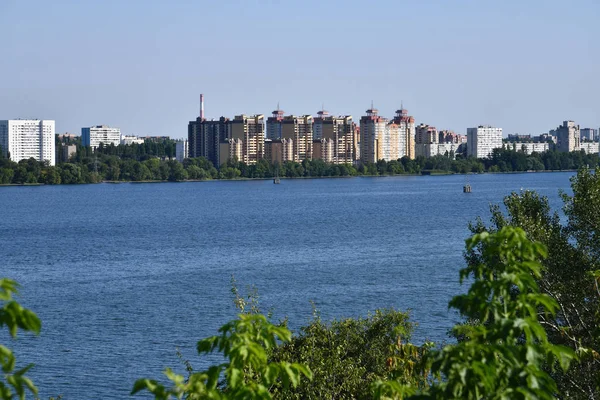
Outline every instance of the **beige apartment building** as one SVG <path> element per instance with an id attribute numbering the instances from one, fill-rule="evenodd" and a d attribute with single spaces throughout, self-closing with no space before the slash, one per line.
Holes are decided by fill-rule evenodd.
<path id="1" fill-rule="evenodd" d="M 415 159 L 415 121 L 414 117 L 408 115 L 408 111 L 402 107 L 396 111 L 396 115 L 392 121 L 393 123 L 398 125 L 399 133 L 399 140 L 398 144 L 399 150 L 399 158 L 407 157 L 411 159 Z"/>
<path id="2" fill-rule="evenodd" d="M 386 128 L 389 120 L 378 115 L 378 110 L 372 107 L 366 111 L 366 116 L 361 117 L 360 122 L 360 157 L 361 161 L 374 163 L 381 159 L 384 159 L 383 148 L 384 137 L 386 133 Z"/>
<path id="3" fill-rule="evenodd" d="M 264 158 L 268 161 L 272 163 L 276 163 L 281 164 L 287 161 L 293 161 L 293 141 L 290 139 L 266 139 L 264 146 Z"/>
<path id="4" fill-rule="evenodd" d="M 332 156 L 330 162 L 338 164 L 351 164 L 356 160 L 355 145 L 355 125 L 351 116 L 330 116 L 327 111 L 322 110 L 317 113 L 318 115 L 314 120 L 314 140 L 327 139 L 333 143 Z M 313 151 L 313 155 L 319 153 Z"/>
<path id="5" fill-rule="evenodd" d="M 313 138 L 313 117 L 309 115 L 299 116 L 290 115 L 285 116 L 283 111 L 278 107 L 267 120 L 267 137 L 274 141 L 287 139 L 286 143 L 292 142 L 293 149 L 290 161 L 301 162 L 305 159 L 312 158 L 313 148 L 312 150 Z"/>
<path id="6" fill-rule="evenodd" d="M 220 143 L 219 160 L 220 164 L 226 162 L 228 158 L 235 158 L 239 161 L 249 164 L 254 164 L 264 156 L 264 146 L 265 142 L 264 125 L 264 115 L 256 115 L 248 116 L 243 114 L 235 116 L 233 120 L 228 121 L 227 138 L 225 141 Z"/>
<path id="7" fill-rule="evenodd" d="M 292 161 L 301 162 L 305 159 L 312 159 L 313 131 L 313 118 L 311 115 L 297 116 L 289 115 L 291 116 L 285 116 L 281 122 L 281 139 L 292 140 L 293 148 L 293 156 Z"/>
<path id="8" fill-rule="evenodd" d="M 342 163 L 335 161 L 335 155 L 336 145 L 333 139 L 327 138 L 323 138 L 321 139 L 315 139 L 313 142 L 313 159 L 321 159 L 325 162 L 330 163 Z"/>

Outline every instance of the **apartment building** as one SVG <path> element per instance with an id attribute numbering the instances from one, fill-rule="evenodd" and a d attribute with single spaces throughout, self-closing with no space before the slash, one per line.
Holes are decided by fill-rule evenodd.
<path id="1" fill-rule="evenodd" d="M 183 160 L 189 157 L 189 151 L 188 140 L 179 140 L 177 141 L 176 142 L 176 146 L 175 150 L 176 160 L 180 162 L 183 162 Z"/>
<path id="2" fill-rule="evenodd" d="M 229 126 L 228 130 L 229 138 L 237 140 L 241 140 L 242 146 L 241 155 L 237 161 L 242 161 L 247 164 L 254 164 L 264 156 L 265 131 L 264 114 L 248 116 L 243 114 L 235 116 L 233 120 L 229 121 Z"/>
<path id="3" fill-rule="evenodd" d="M 557 148 L 559 152 L 571 152 L 579 149 L 580 145 L 580 138 L 581 138 L 579 125 L 576 125 L 574 121 L 564 121 L 563 124 L 556 129 L 557 143 Z"/>
<path id="4" fill-rule="evenodd" d="M 378 110 L 371 106 L 371 108 L 366 111 L 366 115 L 361 117 L 360 122 L 360 160 L 364 162 L 369 162 L 374 163 L 381 159 L 384 159 L 382 144 L 385 140 L 386 130 L 388 120 L 378 115 Z"/>
<path id="5" fill-rule="evenodd" d="M 411 159 L 415 159 L 415 121 L 414 117 L 408 115 L 408 111 L 402 107 L 396 111 L 396 114 L 392 122 L 398 125 L 399 133 L 398 139 L 399 141 L 398 147 L 399 151 L 399 158 L 407 157 Z"/>
<path id="6" fill-rule="evenodd" d="M 55 143 L 55 120 L 0 120 L 0 145 L 3 156 L 6 157 L 10 156 L 11 160 L 17 162 L 24 159 L 34 158 L 39 161 L 46 161 L 52 166 L 56 164 Z"/>
<path id="7" fill-rule="evenodd" d="M 82 146 L 89 146 L 95 149 L 102 143 L 104 146 L 108 146 L 112 145 L 117 146 L 121 143 L 121 133 L 119 128 L 114 128 L 104 125 L 99 125 L 95 126 L 82 128 Z"/>
<path id="8" fill-rule="evenodd" d="M 331 161 L 327 161 L 338 164 L 352 164 L 356 159 L 355 146 L 354 139 L 355 125 L 350 115 L 342 116 L 331 116 L 326 110 L 322 110 L 317 113 L 318 117 L 314 118 L 313 137 L 315 141 L 325 139 L 333 145 Z M 313 151 L 313 155 L 319 153 Z"/>
<path id="9" fill-rule="evenodd" d="M 203 117 L 199 117 L 194 121 L 188 122 L 188 151 L 189 157 L 204 157 L 210 161 L 217 167 L 221 164 L 220 159 L 220 143 L 227 141 L 229 138 L 229 119 L 224 117 L 217 120 L 207 120 Z"/>
<path id="10" fill-rule="evenodd" d="M 502 128 L 498 128 L 481 125 L 475 128 L 467 128 L 467 155 L 479 158 L 489 158 L 492 154 L 494 148 L 502 148 Z"/>

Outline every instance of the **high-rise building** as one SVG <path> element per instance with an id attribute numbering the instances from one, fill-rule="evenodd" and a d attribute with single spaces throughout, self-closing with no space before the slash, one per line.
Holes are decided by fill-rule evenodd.
<path id="1" fill-rule="evenodd" d="M 91 127 L 86 127 L 82 128 L 82 145 L 92 147 L 92 149 L 96 149 L 101 143 L 105 146 L 113 145 L 118 146 L 121 140 L 121 133 L 119 128 L 113 128 L 103 125 L 99 125 Z"/>
<path id="2" fill-rule="evenodd" d="M 378 115 L 378 110 L 371 106 L 371 108 L 366 111 L 366 116 L 362 116 L 360 120 L 360 157 L 361 161 L 374 163 L 381 159 L 384 159 L 383 148 L 384 137 L 386 134 L 386 127 L 388 123 L 388 120 Z"/>
<path id="3" fill-rule="evenodd" d="M 267 138 L 273 140 L 282 139 L 282 128 L 283 124 L 282 123 L 284 116 L 284 111 L 279 108 L 279 103 L 277 109 L 272 112 L 272 116 L 267 119 L 266 126 Z"/>
<path id="4" fill-rule="evenodd" d="M 360 158 L 360 153 L 361 155 L 360 148 L 360 126 L 359 126 L 355 124 L 354 128 L 353 137 L 353 144 L 354 142 L 353 151 L 355 161 L 358 161 Z"/>
<path id="5" fill-rule="evenodd" d="M 193 158 L 198 157 L 203 157 L 210 161 L 217 167 L 221 164 L 221 148 L 220 144 L 226 142 L 230 139 L 229 130 L 228 118 L 222 117 L 218 120 L 206 120 L 204 112 L 204 96 L 200 93 L 200 108 L 199 115 L 195 121 L 188 122 L 188 156 Z"/>
<path id="6" fill-rule="evenodd" d="M 34 158 L 39 161 L 46 161 L 52 166 L 56 164 L 55 143 L 55 121 L 51 120 L 0 120 L 0 145 L 3 155 L 6 157 L 10 155 L 11 160 L 17 162 L 24 159 Z"/>
<path id="7" fill-rule="evenodd" d="M 431 144 L 439 142 L 439 135 L 437 129 L 434 127 L 422 123 L 415 128 L 416 133 L 415 134 L 415 144 Z"/>
<path id="8" fill-rule="evenodd" d="M 575 122 L 571 121 L 564 121 L 563 124 L 556 129 L 557 143 L 557 148 L 559 152 L 570 152 L 578 150 L 580 146 L 580 129 L 579 125 L 575 125 Z"/>
<path id="9" fill-rule="evenodd" d="M 324 138 L 322 139 L 317 139 L 313 140 L 313 152 L 312 159 L 320 159 L 328 163 L 334 163 L 335 144 L 334 139 Z"/>
<path id="10" fill-rule="evenodd" d="M 190 121 L 188 125 L 188 149 L 189 157 L 203 157 L 209 160 L 217 167 L 221 164 L 220 159 L 220 143 L 225 142 L 229 139 L 229 118 L 222 117 L 218 120 L 207 120 L 202 117 L 198 117 L 195 121 Z"/>
<path id="11" fill-rule="evenodd" d="M 467 155 L 479 158 L 487 158 L 492 155 L 493 149 L 502 148 L 502 128 L 497 128 L 489 126 L 483 126 L 481 125 L 476 128 L 467 128 Z"/>
<path id="12" fill-rule="evenodd" d="M 439 137 L 438 142 L 441 143 L 458 143 L 460 144 L 465 143 L 466 145 L 467 140 L 467 136 L 465 135 L 461 135 L 457 134 L 450 130 L 442 130 L 440 131 L 439 132 Z"/>
<path id="13" fill-rule="evenodd" d="M 237 140 L 241 140 L 242 149 L 241 154 L 238 160 L 248 164 L 254 164 L 264 156 L 265 129 L 264 120 L 264 115 L 255 115 L 249 116 L 241 114 L 237 116 L 232 120 L 228 122 L 229 127 L 228 132 L 229 138 Z M 236 147 L 238 142 L 235 142 Z"/>
<path id="14" fill-rule="evenodd" d="M 237 139 L 230 138 L 220 143 L 219 152 L 219 166 L 225 163 L 229 160 L 235 160 L 242 161 L 243 157 L 244 144 L 242 139 L 237 138 Z"/>
<path id="15" fill-rule="evenodd" d="M 397 160 L 401 158 L 402 149 L 405 147 L 405 144 L 403 136 L 401 132 L 401 126 L 392 120 L 392 121 L 387 124 L 385 130 L 385 134 L 381 140 L 380 139 L 381 158 L 387 161 Z"/>
<path id="16" fill-rule="evenodd" d="M 175 153 L 177 161 L 181 162 L 185 159 L 189 157 L 189 153 L 188 140 L 180 140 L 176 141 L 176 146 Z"/>
<path id="17" fill-rule="evenodd" d="M 411 159 L 415 159 L 415 122 L 414 117 L 408 115 L 408 111 L 402 107 L 396 111 L 396 115 L 392 122 L 398 125 L 399 129 L 398 143 L 399 154 L 398 158 L 407 157 Z"/>
<path id="18" fill-rule="evenodd" d="M 273 140 L 269 139 L 265 139 L 265 160 L 269 161 L 272 165 L 276 163 L 280 165 L 287 161 L 292 161 L 294 149 L 294 146 L 291 139 L 277 139 Z"/>
<path id="19" fill-rule="evenodd" d="M 338 164 L 350 164 L 354 162 L 356 158 L 354 151 L 355 146 L 354 141 L 354 137 L 355 125 L 351 116 L 330 116 L 327 111 L 322 110 L 317 113 L 318 116 L 314 119 L 313 136 L 315 140 L 328 139 L 333 146 L 331 150 L 332 154 L 331 162 Z M 330 151 L 329 146 L 326 151 Z"/>
<path id="20" fill-rule="evenodd" d="M 272 116 L 270 119 L 271 132 L 281 132 L 281 139 L 291 140 L 293 147 L 292 157 L 291 161 L 300 162 L 306 159 L 311 159 L 313 150 L 312 151 L 313 139 L 313 117 L 310 115 L 299 116 L 287 115 L 276 121 L 274 121 Z"/>
<path id="21" fill-rule="evenodd" d="M 597 140 L 598 136 L 598 130 L 590 128 L 582 128 L 580 131 L 580 137 L 581 141 L 593 141 Z"/>
<path id="22" fill-rule="evenodd" d="M 437 145 L 439 141 L 439 135 L 437 129 L 434 127 L 422 123 L 415 128 L 415 156 L 419 156 L 430 157 L 432 153 L 432 145 Z"/>

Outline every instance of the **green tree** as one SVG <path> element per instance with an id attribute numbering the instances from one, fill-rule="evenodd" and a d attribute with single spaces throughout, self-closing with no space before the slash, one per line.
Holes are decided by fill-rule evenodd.
<path id="1" fill-rule="evenodd" d="M 175 160 L 168 162 L 169 170 L 168 180 L 171 181 L 182 181 L 187 179 L 188 178 L 188 174 L 186 170 L 184 168 L 182 164 Z"/>
<path id="2" fill-rule="evenodd" d="M 284 387 L 297 387 L 303 377 L 311 379 L 313 374 L 307 367 L 301 364 L 285 362 L 268 362 L 268 352 L 277 347 L 279 342 L 290 342 L 291 332 L 284 327 L 271 324 L 264 315 L 256 314 L 240 314 L 237 319 L 226 324 L 219 329 L 220 335 L 207 338 L 198 342 L 197 347 L 199 354 L 209 354 L 216 351 L 222 354 L 226 362 L 212 366 L 205 371 L 190 374 L 187 379 L 168 369 L 164 373 L 173 384 L 171 388 L 167 388 L 154 380 L 140 379 L 135 383 L 132 394 L 146 390 L 153 394 L 156 399 L 184 398 L 189 399 L 272 399 L 269 388 L 280 381 Z M 220 385 L 220 377 L 225 375 L 225 383 Z"/>
<path id="3" fill-rule="evenodd" d="M 9 168 L 0 168 L 0 184 L 10 184 L 13 180 L 14 174 L 14 170 Z"/>
<path id="4" fill-rule="evenodd" d="M 454 297 L 449 304 L 464 316 L 476 322 L 468 325 L 459 325 L 455 328 L 465 339 L 454 345 L 445 346 L 442 350 L 431 353 L 433 377 L 437 378 L 434 385 L 409 398 L 419 399 L 554 399 L 558 389 L 555 381 L 547 369 L 558 364 L 565 371 L 576 354 L 568 348 L 550 343 L 539 319 L 538 313 L 554 314 L 560 305 L 548 295 L 541 293 L 535 279 L 541 277 L 542 266 L 539 261 L 548 255 L 544 244 L 529 241 L 521 228 L 505 227 L 495 233 L 482 232 L 467 240 L 467 251 L 481 250 L 480 263 L 470 264 L 460 272 L 461 282 L 468 278 L 472 283 L 467 293 Z M 415 392 L 410 386 L 391 382 L 380 381 L 373 386 L 376 398 L 402 398 Z"/>
<path id="5" fill-rule="evenodd" d="M 198 179 L 206 179 L 208 175 L 207 172 L 196 165 L 189 165 L 189 167 L 187 167 L 188 178 L 193 180 Z"/>
<path id="6" fill-rule="evenodd" d="M 65 184 L 72 184 L 81 183 L 81 169 L 79 165 L 75 164 L 66 163 L 61 165 L 61 182 Z"/>
<path id="7" fill-rule="evenodd" d="M 365 318 L 352 318 L 337 320 L 327 323 L 323 322 L 316 312 L 311 323 L 301 329 L 299 335 L 293 337 L 291 341 L 273 351 L 272 359 L 278 361 L 298 362 L 307 365 L 313 373 L 313 379 L 310 384 L 287 389 L 277 386 L 272 390 L 281 399 L 368 399 L 372 397 L 370 385 L 376 381 L 392 376 L 406 384 L 424 388 L 426 384 L 426 375 L 417 373 L 423 368 L 424 356 L 430 347 L 429 343 L 422 346 L 414 346 L 409 343 L 414 324 L 410 322 L 408 314 L 393 309 L 379 310 Z"/>
<path id="8" fill-rule="evenodd" d="M 13 295 L 18 293 L 18 284 L 10 279 L 2 278 L 0 281 L 0 301 L 2 306 L 0 309 L 0 327 L 6 326 L 11 337 L 15 339 L 17 335 L 18 329 L 39 334 L 41 327 L 41 323 L 37 316 L 32 311 L 21 306 L 18 302 L 13 299 Z M 11 400 L 16 398 L 25 399 L 27 389 L 35 396 L 37 394 L 37 389 L 31 380 L 25 374 L 32 368 L 31 364 L 19 370 L 15 370 L 16 362 L 16 358 L 13 352 L 7 347 L 0 344 L 0 366 L 2 370 L 0 377 L 0 399 L 5 400 Z"/>
<path id="9" fill-rule="evenodd" d="M 512 194 L 504 199 L 506 216 L 498 206 L 492 206 L 492 223 L 488 227 L 480 219 L 470 228 L 474 233 L 485 232 L 495 232 L 506 226 L 516 226 L 524 229 L 529 239 L 541 242 L 548 248 L 549 256 L 544 260 L 542 274 L 535 279 L 543 292 L 552 298 L 559 306 L 556 316 L 540 314 L 539 318 L 551 343 L 568 346 L 580 355 L 580 360 L 566 372 L 555 371 L 554 375 L 561 393 L 571 398 L 582 399 L 598 399 L 600 376 L 600 333 L 597 328 L 600 324 L 599 318 L 600 302 L 591 274 L 600 268 L 600 175 L 582 168 L 572 179 L 573 196 L 562 194 L 565 205 L 566 224 L 562 224 L 557 212 L 552 213 L 548 199 L 530 191 Z M 466 253 L 468 264 L 480 263 L 481 248 Z"/>
<path id="10" fill-rule="evenodd" d="M 44 179 L 44 183 L 49 184 L 59 184 L 61 183 L 60 172 L 60 167 L 49 167 L 46 171 L 46 173 Z"/>

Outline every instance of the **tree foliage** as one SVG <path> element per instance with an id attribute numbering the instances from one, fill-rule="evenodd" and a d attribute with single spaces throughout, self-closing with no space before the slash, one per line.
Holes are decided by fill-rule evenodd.
<path id="1" fill-rule="evenodd" d="M 312 379 L 312 373 L 304 364 L 285 362 L 269 362 L 268 357 L 269 352 L 278 346 L 279 341 L 290 342 L 291 332 L 284 327 L 271 324 L 264 315 L 256 314 L 240 314 L 238 318 L 226 324 L 219 329 L 220 335 L 207 338 L 198 342 L 197 349 L 200 354 L 208 354 L 216 351 L 223 354 L 227 361 L 210 367 L 206 371 L 191 373 L 187 379 L 167 368 L 165 374 L 173 384 L 172 388 L 167 388 L 154 380 L 140 379 L 135 384 L 131 394 L 146 390 L 153 394 L 156 399 L 172 399 L 271 399 L 270 387 L 280 383 L 284 388 L 298 386 L 303 378 Z M 225 383 L 221 387 L 220 378 L 225 375 Z"/>
<path id="2" fill-rule="evenodd" d="M 557 386 L 552 376 L 544 367 L 553 368 L 557 365 L 566 370 L 576 354 L 568 348 L 550 343 L 538 317 L 538 313 L 554 314 L 559 306 L 550 296 L 541 293 L 535 279 L 540 277 L 542 267 L 539 261 L 547 255 L 544 244 L 529 241 L 521 228 L 506 227 L 493 234 L 482 232 L 467 240 L 467 251 L 481 249 L 480 262 L 470 264 L 460 272 L 461 282 L 468 278 L 472 283 L 467 293 L 454 297 L 449 304 L 464 316 L 479 321 L 470 325 L 459 325 L 455 328 L 466 338 L 455 345 L 448 345 L 441 350 L 430 353 L 432 378 L 435 382 L 428 388 L 422 391 L 398 382 L 377 382 L 374 386 L 375 397 L 381 399 L 554 399 L 557 392 Z"/>
<path id="3" fill-rule="evenodd" d="M 323 322 L 317 313 L 307 326 L 301 328 L 299 334 L 293 337 L 291 341 L 273 351 L 273 359 L 299 362 L 307 365 L 313 373 L 313 379 L 310 384 L 287 389 L 278 387 L 273 391 L 283 399 L 368 399 L 372 398 L 370 387 L 375 381 L 392 377 L 405 384 L 423 388 L 427 384 L 424 364 L 424 355 L 431 347 L 430 342 L 420 346 L 410 344 L 411 333 L 414 327 L 414 323 L 409 322 L 409 314 L 390 309 L 377 311 L 365 318 L 350 318 Z"/>
<path id="4" fill-rule="evenodd" d="M 17 301 L 13 299 L 13 295 L 18 293 L 18 284 L 10 279 L 1 278 L 0 281 L 0 301 L 2 305 L 0 309 L 0 327 L 6 327 L 11 337 L 16 338 L 19 329 L 32 332 L 39 334 L 41 327 L 41 323 L 37 316 L 32 311 L 21 306 Z M 32 364 L 20 369 L 16 370 L 16 358 L 13 352 L 7 347 L 0 343 L 0 366 L 2 370 L 2 374 L 0 378 L 0 399 L 5 400 L 11 400 L 17 398 L 24 399 L 28 390 L 34 395 L 37 395 L 37 389 L 31 380 L 25 375 L 31 368 Z"/>
<path id="5" fill-rule="evenodd" d="M 359 162 L 355 165 L 327 163 L 320 159 L 304 160 L 300 163 L 289 161 L 279 164 L 262 159 L 252 165 L 232 159 L 217 167 L 203 157 L 186 159 L 181 163 L 174 160 L 174 140 L 165 140 L 161 142 L 147 141 L 143 144 L 99 146 L 96 150 L 77 144 L 77 153 L 68 160 L 58 159 L 58 164 L 52 167 L 32 159 L 13 162 L 8 159 L 0 159 L 0 184 L 33 184 L 37 183 L 54 184 L 95 183 L 105 181 L 171 181 L 248 178 L 252 179 L 271 178 L 276 176 L 290 178 L 313 177 L 380 176 L 407 174 L 454 173 L 468 173 L 560 170 L 599 165 L 598 155 L 583 152 L 561 153 L 554 151 L 527 155 L 521 151 L 505 149 L 495 149 L 490 159 L 479 159 L 458 155 L 455 160 L 453 155 L 438 155 L 428 158 L 420 156 L 412 160 L 407 157 L 390 161 L 380 160 L 375 163 Z"/>
<path id="6" fill-rule="evenodd" d="M 600 175 L 582 168 L 572 179 L 573 196 L 562 193 L 566 223 L 562 224 L 558 213 L 551 210 L 548 199 L 530 191 L 512 194 L 504 199 L 506 214 L 497 206 L 492 206 L 491 224 L 487 227 L 480 219 L 470 228 L 474 233 L 485 232 L 494 232 L 507 226 L 519 226 L 525 231 L 529 239 L 541 242 L 547 247 L 549 256 L 542 261 L 543 269 L 536 281 L 543 293 L 551 297 L 559 306 L 556 315 L 539 314 L 539 318 L 551 343 L 567 346 L 578 353 L 581 359 L 566 372 L 557 371 L 553 373 L 561 393 L 571 398 L 584 399 L 598 399 L 600 390 L 600 318 L 600 297 L 597 290 L 597 282 L 593 274 L 600 269 Z M 479 264 L 481 247 L 466 252 L 468 264 Z"/>

